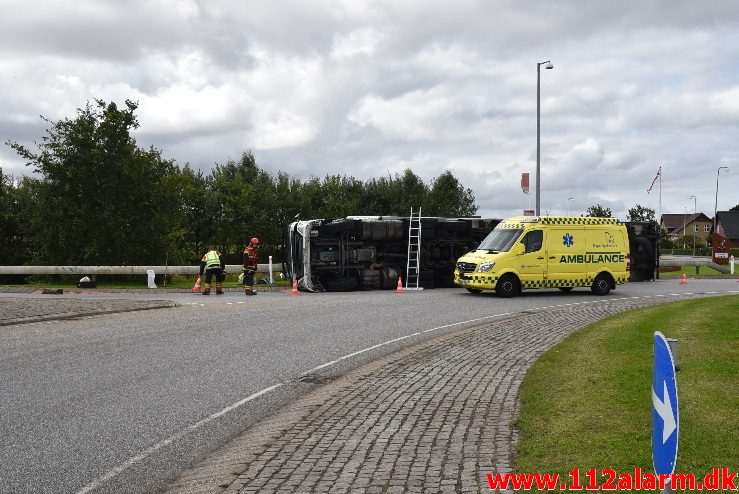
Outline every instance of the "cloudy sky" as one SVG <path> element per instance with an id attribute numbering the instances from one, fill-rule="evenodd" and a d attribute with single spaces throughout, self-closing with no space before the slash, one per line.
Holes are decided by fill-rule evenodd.
<path id="1" fill-rule="evenodd" d="M 32 146 L 48 126 L 39 116 L 55 120 L 75 116 L 76 109 L 97 98 L 122 104 L 127 98 L 139 102 L 137 143 L 162 149 L 166 157 L 205 171 L 251 148 L 262 168 L 302 177 L 344 174 L 364 179 L 399 172 L 408 167 L 428 181 L 447 169 L 473 190 L 482 214 L 505 218 L 535 203 L 537 62 L 551 60 L 555 69 L 541 72 L 541 146 L 542 214 L 580 213 L 596 202 L 611 208 L 621 218 L 636 202 L 659 211 L 658 186 L 649 195 L 645 192 L 662 166 L 662 213 L 691 213 L 696 195 L 697 210 L 713 215 L 718 166 L 730 167 L 720 173 L 718 208 L 727 209 L 739 202 L 739 1 L 641 1 L 346 0 L 231 0 L 74 0 L 0 0 L 0 143 L 10 139 Z M 4 144 L 0 146 L 0 166 L 7 174 L 27 174 L 32 171 Z M 532 172 L 530 200 L 520 189 L 521 172 Z"/>

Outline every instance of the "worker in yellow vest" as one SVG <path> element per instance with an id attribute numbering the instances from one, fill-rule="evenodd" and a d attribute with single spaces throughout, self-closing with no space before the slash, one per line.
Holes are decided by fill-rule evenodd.
<path id="1" fill-rule="evenodd" d="M 214 274 L 216 278 L 216 295 L 223 295 L 222 283 L 225 278 L 224 270 L 225 266 L 222 259 L 220 250 L 214 246 L 210 246 L 208 252 L 201 258 L 201 268 L 204 268 L 205 276 L 205 281 L 203 285 L 203 295 L 210 295 L 211 283 Z"/>

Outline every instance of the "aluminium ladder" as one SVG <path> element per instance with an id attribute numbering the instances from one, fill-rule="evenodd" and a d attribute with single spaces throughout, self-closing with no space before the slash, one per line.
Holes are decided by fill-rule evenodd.
<path id="1" fill-rule="evenodd" d="M 411 206 L 411 211 L 409 219 L 408 251 L 405 290 L 423 290 L 423 287 L 419 287 L 420 263 L 421 227 L 421 207 L 416 213 Z"/>

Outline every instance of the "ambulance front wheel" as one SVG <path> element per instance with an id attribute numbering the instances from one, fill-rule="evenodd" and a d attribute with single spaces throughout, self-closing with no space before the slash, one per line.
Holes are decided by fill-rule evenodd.
<path id="1" fill-rule="evenodd" d="M 496 285 L 495 289 L 498 296 L 502 298 L 509 298 L 514 296 L 520 293 L 520 283 L 516 276 L 510 274 L 506 274 L 499 279 Z"/>
<path id="2" fill-rule="evenodd" d="M 610 276 L 604 273 L 600 273 L 595 279 L 591 288 L 593 293 L 599 296 L 604 296 L 608 294 L 611 290 L 612 282 Z"/>

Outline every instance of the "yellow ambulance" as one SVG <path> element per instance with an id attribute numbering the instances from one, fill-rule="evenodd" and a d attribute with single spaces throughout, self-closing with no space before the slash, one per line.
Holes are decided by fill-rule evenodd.
<path id="1" fill-rule="evenodd" d="M 629 281 L 630 258 L 628 233 L 624 224 L 613 218 L 579 217 L 529 217 L 523 216 L 510 218 L 498 224 L 475 250 L 458 259 L 454 275 L 455 283 L 473 293 L 478 293 L 484 290 L 495 290 L 500 297 L 513 297 L 525 289 L 542 288 L 558 288 L 566 292 L 576 287 L 590 287 L 596 295 L 606 295 L 619 284 Z"/>

